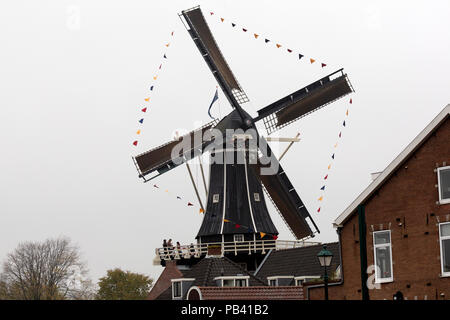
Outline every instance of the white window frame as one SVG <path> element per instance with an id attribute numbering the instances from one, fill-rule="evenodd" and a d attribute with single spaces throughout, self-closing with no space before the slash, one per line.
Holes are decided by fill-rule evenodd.
<path id="1" fill-rule="evenodd" d="M 245 287 L 248 287 L 249 285 L 249 276 L 220 276 L 222 277 L 217 277 L 213 279 L 216 280 L 220 280 L 221 282 L 221 287 L 225 287 L 222 285 L 224 284 L 224 280 L 233 280 L 233 287 L 236 287 L 236 280 L 245 280 L 246 282 Z"/>
<path id="2" fill-rule="evenodd" d="M 260 202 L 260 194 L 258 193 L 254 193 L 254 201 L 256 202 Z"/>
<path id="3" fill-rule="evenodd" d="M 373 232 L 374 259 L 375 273 L 375 283 L 386 283 L 393 282 L 394 280 L 393 260 L 392 251 L 392 235 L 391 230 L 379 230 L 381 231 L 377 231 Z M 378 274 L 378 270 L 379 270 L 378 266 L 376 264 L 377 260 L 376 253 L 376 249 L 382 247 L 386 247 L 389 246 L 390 258 L 391 277 L 389 278 L 380 278 Z M 390 241 L 387 245 L 387 243 L 379 244 L 375 244 L 375 234 L 380 233 L 385 233 L 388 232 Z"/>
<path id="4" fill-rule="evenodd" d="M 446 240 L 450 239 L 450 236 L 442 236 L 441 233 L 441 226 L 443 225 L 450 224 L 450 222 L 444 222 L 446 223 L 441 223 L 438 225 L 439 229 L 439 238 L 440 252 L 441 270 L 441 276 L 444 277 L 450 277 L 450 272 L 444 272 L 444 266 L 442 244 L 442 240 Z"/>
<path id="5" fill-rule="evenodd" d="M 184 282 L 180 281 L 173 281 L 172 284 L 172 299 L 181 299 L 182 297 L 182 291 L 183 293 L 182 287 L 182 283 Z M 179 284 L 180 291 L 180 295 L 178 296 L 175 295 L 175 285 L 178 284 Z"/>
<path id="6" fill-rule="evenodd" d="M 236 243 L 240 243 L 245 242 L 245 238 L 244 234 L 234 234 L 233 237 L 234 242 Z M 238 237 L 242 237 L 242 240 L 237 240 Z"/>
<path id="7" fill-rule="evenodd" d="M 219 203 L 220 201 L 220 194 L 213 194 L 213 203 Z"/>
<path id="8" fill-rule="evenodd" d="M 279 282 L 278 279 L 292 279 L 295 277 L 293 276 L 269 276 L 271 277 L 267 277 L 268 283 L 269 287 L 270 286 L 270 282 L 271 280 L 275 280 L 276 282 L 276 286 L 279 286 Z"/>
<path id="9" fill-rule="evenodd" d="M 320 276 L 316 275 L 318 276 L 298 276 L 294 278 L 296 287 L 297 286 L 302 286 L 303 284 L 306 280 L 319 279 L 322 277 Z"/>
<path id="10" fill-rule="evenodd" d="M 183 295 L 183 282 L 192 282 L 196 280 L 193 278 L 180 278 L 178 279 L 173 279 L 171 280 L 172 286 L 172 300 L 177 300 L 182 299 Z M 175 283 L 179 283 L 180 285 L 180 296 L 175 296 L 174 291 L 175 287 L 174 285 Z"/>
<path id="11" fill-rule="evenodd" d="M 450 198 L 447 199 L 443 199 L 442 197 L 441 186 L 441 182 L 440 173 L 441 171 L 450 170 L 450 166 L 444 166 L 446 167 L 441 167 L 437 168 L 438 184 L 439 200 L 439 204 L 446 204 L 450 203 Z"/>

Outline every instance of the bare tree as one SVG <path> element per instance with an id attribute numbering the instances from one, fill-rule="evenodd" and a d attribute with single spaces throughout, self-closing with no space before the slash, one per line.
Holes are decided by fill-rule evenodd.
<path id="1" fill-rule="evenodd" d="M 89 297 L 89 291 L 93 291 L 92 284 L 87 278 L 87 270 L 84 263 L 82 262 L 78 247 L 71 244 L 70 239 L 66 238 L 59 238 L 57 239 L 48 239 L 41 243 L 37 242 L 29 242 L 21 243 L 13 252 L 8 254 L 6 260 L 3 265 L 3 271 L 0 278 L 0 291 L 3 292 L 4 298 L 16 299 L 33 300 L 76 299 L 83 299 Z"/>

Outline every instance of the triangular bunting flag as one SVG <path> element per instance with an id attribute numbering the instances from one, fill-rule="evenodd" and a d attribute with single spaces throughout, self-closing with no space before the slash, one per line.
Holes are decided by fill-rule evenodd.
<path id="1" fill-rule="evenodd" d="M 157 80 L 157 77 L 159 76 L 154 76 L 153 79 L 156 80 Z"/>
<path id="2" fill-rule="evenodd" d="M 204 213 L 204 209 L 200 208 L 199 211 L 199 213 Z"/>
<path id="3" fill-rule="evenodd" d="M 231 23 L 233 28 L 234 27 L 237 25 L 235 23 Z"/>
<path id="4" fill-rule="evenodd" d="M 220 18 L 222 22 L 224 22 L 224 18 Z"/>
<path id="5" fill-rule="evenodd" d="M 299 60 L 305 55 L 299 54 Z"/>
<path id="6" fill-rule="evenodd" d="M 214 15 L 214 13 L 212 12 L 210 12 L 210 15 Z"/>
<path id="7" fill-rule="evenodd" d="M 321 190 L 325 190 L 325 185 L 320 188 Z"/>
<path id="8" fill-rule="evenodd" d="M 143 99 L 147 102 L 151 99 L 149 98 L 148 98 Z"/>
<path id="9" fill-rule="evenodd" d="M 270 40 L 266 38 L 265 40 L 265 44 L 266 43 L 270 42 Z"/>
<path id="10" fill-rule="evenodd" d="M 135 133 L 139 135 L 141 132 L 141 130 L 139 130 Z"/>
<path id="11" fill-rule="evenodd" d="M 278 44 L 276 44 L 277 48 L 279 48 L 283 45 Z"/>
<path id="12" fill-rule="evenodd" d="M 332 157 L 333 160 L 335 158 L 335 154 L 333 154 Z"/>
<path id="13" fill-rule="evenodd" d="M 332 169 L 331 168 L 331 163 L 328 167 L 328 170 Z"/>
<path id="14" fill-rule="evenodd" d="M 259 36 L 259 35 L 255 33 L 254 36 L 256 40 Z"/>
<path id="15" fill-rule="evenodd" d="M 235 224 L 235 227 L 236 229 L 241 227 L 240 226 L 239 224 Z"/>
<path id="16" fill-rule="evenodd" d="M 253 229 L 250 227 L 249 226 L 248 231 L 251 233 L 253 233 Z"/>
<path id="17" fill-rule="evenodd" d="M 262 232 L 260 232 L 260 237 L 263 238 L 265 237 L 266 233 Z"/>
<path id="18" fill-rule="evenodd" d="M 167 57 L 165 53 L 163 57 L 163 58 L 167 59 Z"/>
<path id="19" fill-rule="evenodd" d="M 287 49 L 288 52 L 291 53 L 292 53 L 292 50 L 291 49 Z"/>
<path id="20" fill-rule="evenodd" d="M 139 141 L 134 141 L 133 144 L 135 146 L 137 146 L 138 142 Z"/>
<path id="21" fill-rule="evenodd" d="M 168 43 L 167 42 L 166 47 L 169 47 L 170 45 L 170 43 Z"/>
<path id="22" fill-rule="evenodd" d="M 223 219 L 223 221 L 229 223 L 227 222 L 231 222 L 229 220 L 225 219 Z"/>
<path id="23" fill-rule="evenodd" d="M 342 132 L 339 133 L 339 138 L 341 138 Z"/>
<path id="24" fill-rule="evenodd" d="M 138 121 L 142 124 L 144 121 L 143 117 L 142 119 L 141 119 Z"/>
<path id="25" fill-rule="evenodd" d="M 345 128 L 346 124 L 345 121 L 344 119 L 343 125 Z"/>
<path id="26" fill-rule="evenodd" d="M 141 110 L 141 111 L 145 113 L 147 111 L 147 107 L 146 107 Z"/>
<path id="27" fill-rule="evenodd" d="M 328 173 L 324 178 L 325 181 L 328 177 Z"/>
<path id="28" fill-rule="evenodd" d="M 179 196 L 176 197 L 178 198 L 176 199 L 181 200 L 181 197 Z"/>
<path id="29" fill-rule="evenodd" d="M 351 97 L 349 103 L 352 104 L 352 99 Z"/>
<path id="30" fill-rule="evenodd" d="M 325 63 L 321 63 L 322 68 L 326 67 L 326 64 Z"/>
<path id="31" fill-rule="evenodd" d="M 159 188 L 155 183 L 154 186 L 155 188 Z"/>
<path id="32" fill-rule="evenodd" d="M 172 31 L 171 34 L 172 37 L 174 35 L 174 31 Z"/>
<path id="33" fill-rule="evenodd" d="M 349 110 L 347 108 L 346 115 L 347 117 L 349 113 Z"/>
<path id="34" fill-rule="evenodd" d="M 243 28 L 241 29 L 245 32 L 247 32 L 247 29 Z"/>
<path id="35" fill-rule="evenodd" d="M 162 64 L 160 64 L 159 69 L 163 68 L 162 67 Z"/>
<path id="36" fill-rule="evenodd" d="M 193 206 L 193 204 L 189 202 L 188 202 L 187 206 Z"/>
<path id="37" fill-rule="evenodd" d="M 337 142 L 334 146 L 334 148 L 336 148 L 338 144 Z"/>
<path id="38" fill-rule="evenodd" d="M 319 199 L 318 197 L 318 201 L 322 201 L 323 200 L 323 196 L 322 195 Z"/>
<path id="39" fill-rule="evenodd" d="M 311 64 L 315 62 L 315 59 L 310 58 L 310 62 Z"/>
<path id="40" fill-rule="evenodd" d="M 278 236 L 277 235 L 273 235 L 273 239 L 276 240 L 278 239 Z"/>
<path id="41" fill-rule="evenodd" d="M 150 89 L 150 91 L 153 91 L 154 86 L 151 86 Z"/>
<path id="42" fill-rule="evenodd" d="M 320 212 L 321 208 L 319 207 L 317 211 L 318 212 Z"/>

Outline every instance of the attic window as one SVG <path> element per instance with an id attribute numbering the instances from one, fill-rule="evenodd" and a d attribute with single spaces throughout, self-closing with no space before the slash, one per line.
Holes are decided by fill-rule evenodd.
<path id="1" fill-rule="evenodd" d="M 438 177 L 439 201 L 440 204 L 443 204 L 450 203 L 450 166 L 445 166 L 447 167 L 442 167 L 437 169 Z"/>
<path id="2" fill-rule="evenodd" d="M 173 282 L 172 284 L 173 298 L 181 298 L 181 291 L 182 293 L 181 286 L 182 282 L 180 281 L 176 281 L 178 282 Z"/>
<path id="3" fill-rule="evenodd" d="M 234 242 L 244 242 L 244 235 L 242 234 L 235 234 L 234 237 Z"/>
<path id="4" fill-rule="evenodd" d="M 238 275 L 236 276 L 223 276 L 214 278 L 214 280 L 219 280 L 221 283 L 222 287 L 248 287 L 249 285 L 249 276 Z"/>
<path id="5" fill-rule="evenodd" d="M 260 201 L 260 197 L 259 193 L 254 193 L 254 199 L 257 203 L 258 202 Z"/>
<path id="6" fill-rule="evenodd" d="M 218 203 L 219 201 L 219 194 L 214 194 L 213 197 L 213 203 Z"/>

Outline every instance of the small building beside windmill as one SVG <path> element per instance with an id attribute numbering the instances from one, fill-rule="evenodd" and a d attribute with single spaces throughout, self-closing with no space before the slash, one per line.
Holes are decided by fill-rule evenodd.
<path id="1" fill-rule="evenodd" d="M 329 285 L 329 299 L 368 299 L 375 300 L 384 299 L 433 300 L 450 299 L 450 105 L 447 105 L 431 122 L 374 180 L 350 205 L 334 222 L 340 239 L 342 258 L 342 283 Z M 323 299 L 323 286 L 308 289 L 307 294 L 310 299 Z"/>
<path id="2" fill-rule="evenodd" d="M 321 282 L 323 271 L 316 254 L 322 249 L 322 245 L 316 243 L 296 248 L 282 249 L 278 250 L 272 249 L 267 252 L 263 261 L 256 270 L 247 270 L 245 264 L 239 264 L 224 256 L 206 256 L 190 267 L 181 266 L 176 260 L 166 261 L 164 270 L 152 289 L 149 296 L 151 300 L 280 300 L 306 300 L 305 291 L 308 285 L 316 285 Z M 330 243 L 327 248 L 332 252 L 334 257 L 333 262 L 329 269 L 331 276 L 331 283 L 339 281 L 340 277 L 340 256 L 338 243 Z"/>

